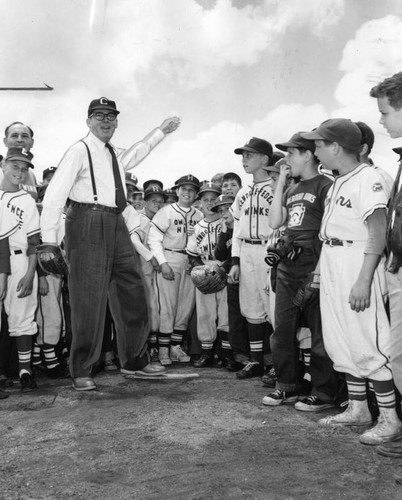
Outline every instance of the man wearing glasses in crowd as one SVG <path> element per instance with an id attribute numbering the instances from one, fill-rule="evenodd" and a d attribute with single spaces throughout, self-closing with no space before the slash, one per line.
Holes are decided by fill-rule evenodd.
<path id="1" fill-rule="evenodd" d="M 146 354 L 146 346 L 149 330 L 145 295 L 139 270 L 138 257 L 133 248 L 125 221 L 133 208 L 127 205 L 123 171 L 132 169 L 169 133 L 177 129 L 180 123 L 179 118 L 169 118 L 159 127 L 150 132 L 143 140 L 126 150 L 117 150 L 109 143 L 118 125 L 117 116 L 119 112 L 114 101 L 103 97 L 93 100 L 89 105 L 87 123 L 89 130 L 88 135 L 68 149 L 61 161 L 44 198 L 41 226 L 43 243 L 58 244 L 56 236 L 64 206 L 69 198 L 69 206 L 66 217 L 65 246 L 70 267 L 69 282 L 73 337 L 70 356 L 70 369 L 74 390 L 85 391 L 97 389 L 91 374 L 92 365 L 98 360 L 101 351 L 106 305 L 108 299 L 116 329 L 116 337 L 122 374 L 139 373 L 150 376 L 158 375 L 165 370 L 160 364 L 150 364 Z M 51 258 L 53 254 L 49 253 L 44 258 Z"/>

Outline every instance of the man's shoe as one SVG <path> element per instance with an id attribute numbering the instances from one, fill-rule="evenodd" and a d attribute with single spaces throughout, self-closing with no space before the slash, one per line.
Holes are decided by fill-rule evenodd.
<path id="1" fill-rule="evenodd" d="M 268 406 L 278 406 L 285 403 L 295 403 L 298 398 L 298 394 L 295 392 L 286 392 L 276 389 L 275 391 L 268 395 L 263 398 L 262 403 Z"/>
<path id="2" fill-rule="evenodd" d="M 5 399 L 9 397 L 9 394 L 8 394 L 4 391 L 0 389 L 0 399 Z"/>
<path id="3" fill-rule="evenodd" d="M 233 372 L 237 372 L 243 369 L 244 368 L 244 364 L 236 361 L 232 358 L 227 358 L 226 367 L 225 367 L 228 371 Z"/>
<path id="4" fill-rule="evenodd" d="M 275 388 L 277 379 L 275 371 L 276 370 L 272 367 L 269 371 L 269 372 L 263 375 L 262 380 L 263 385 L 267 387 L 274 388 Z"/>
<path id="5" fill-rule="evenodd" d="M 169 347 L 161 347 L 159 348 L 158 357 L 159 361 L 162 366 L 167 366 L 172 364 L 172 361 L 169 356 Z"/>
<path id="6" fill-rule="evenodd" d="M 190 362 L 191 358 L 184 351 L 180 345 L 174 345 L 170 347 L 170 358 L 172 362 L 186 363 Z"/>
<path id="7" fill-rule="evenodd" d="M 29 373 L 24 372 L 20 377 L 21 388 L 21 392 L 30 392 L 38 388 L 35 381 L 30 373 Z"/>
<path id="8" fill-rule="evenodd" d="M 255 377 L 260 376 L 263 374 L 263 368 L 261 364 L 257 362 L 248 362 L 241 370 L 236 373 L 236 377 L 239 379 L 246 379 Z"/>
<path id="9" fill-rule="evenodd" d="M 318 412 L 335 407 L 336 404 L 323 401 L 314 395 L 311 395 L 303 401 L 299 401 L 295 403 L 295 409 L 300 411 L 309 412 Z"/>
<path id="10" fill-rule="evenodd" d="M 88 391 L 95 390 L 98 388 L 97 387 L 94 381 L 91 377 L 77 377 L 72 379 L 72 387 L 77 391 Z"/>
<path id="11" fill-rule="evenodd" d="M 69 378 L 70 375 L 68 367 L 60 364 L 55 367 L 46 370 L 46 374 L 49 378 L 54 379 L 60 379 Z"/>
<path id="12" fill-rule="evenodd" d="M 212 367 L 214 363 L 214 359 L 212 356 L 204 355 L 201 355 L 200 359 L 194 362 L 193 365 L 196 368 L 201 368 Z"/>
<path id="13" fill-rule="evenodd" d="M 158 376 L 163 374 L 166 372 L 166 368 L 160 364 L 158 363 L 150 363 L 141 369 L 137 370 L 132 370 L 121 368 L 121 370 L 120 370 L 122 374 L 133 375 L 139 375 L 152 377 L 154 376 Z"/>

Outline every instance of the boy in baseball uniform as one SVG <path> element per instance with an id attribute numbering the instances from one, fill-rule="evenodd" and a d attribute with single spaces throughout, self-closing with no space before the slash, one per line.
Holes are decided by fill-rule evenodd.
<path id="1" fill-rule="evenodd" d="M 190 362 L 190 357 L 183 350 L 181 346 L 192 313 L 195 305 L 195 288 L 187 271 L 188 261 L 186 250 L 188 239 L 194 231 L 194 227 L 203 217 L 202 213 L 192 206 L 196 198 L 200 187 L 199 180 L 191 174 L 181 177 L 176 183 L 178 202 L 162 207 L 152 220 L 148 238 L 149 247 L 160 267 L 160 272 L 156 277 L 157 294 L 159 299 L 160 325 L 159 332 L 159 360 L 162 365 L 170 365 L 172 361 L 181 362 Z"/>
<path id="2" fill-rule="evenodd" d="M 152 361 L 158 361 L 158 335 L 160 322 L 158 302 L 155 285 L 156 273 L 160 271 L 158 262 L 151 251 L 148 244 L 148 238 L 152 220 L 155 215 L 163 205 L 165 201 L 165 196 L 160 186 L 155 185 L 144 190 L 144 213 L 140 213 L 140 227 L 131 235 L 131 239 L 140 257 L 141 267 L 144 277 L 145 288 L 147 295 L 151 328 L 148 344 L 148 348 L 150 352 Z"/>
<path id="3" fill-rule="evenodd" d="M 402 147 L 393 149 L 399 156 L 399 167 L 395 181 L 392 188 L 388 207 L 386 241 L 388 258 L 386 264 L 386 277 L 389 293 L 390 320 L 391 326 L 391 365 L 395 384 L 399 392 L 402 393 L 402 310 L 401 306 L 402 302 L 402 203 L 401 175 L 402 169 Z M 371 89 L 370 96 L 376 98 L 381 117 L 380 122 L 392 138 L 402 138 L 402 71 L 391 77 L 387 78 Z M 402 457 L 402 443 L 401 436 L 396 436 L 395 440 L 386 441 L 376 450 L 383 455 L 397 457 Z M 397 481 L 402 481 L 402 475 L 398 474 Z"/>
<path id="4" fill-rule="evenodd" d="M 234 225 L 232 245 L 232 266 L 228 276 L 229 283 L 239 282 L 240 305 L 242 314 L 247 319 L 247 341 L 249 342 L 250 356 L 243 369 L 236 373 L 238 379 L 249 378 L 262 375 L 264 370 L 263 361 L 263 342 L 270 319 L 269 299 L 265 292 L 267 269 L 264 261 L 265 253 L 265 246 L 272 231 L 268 224 L 268 216 L 273 197 L 272 190 L 272 180 L 264 169 L 268 164 L 273 153 L 272 144 L 262 139 L 253 137 L 242 147 L 234 150 L 235 154 L 242 155 L 242 162 L 245 172 L 252 175 L 253 182 L 239 190 L 232 206 Z"/>
<path id="5" fill-rule="evenodd" d="M 38 285 L 36 271 L 37 258 L 36 253 L 36 247 L 39 243 L 40 228 L 39 215 L 35 201 L 28 193 L 20 188 L 20 184 L 23 184 L 29 169 L 32 165 L 32 154 L 21 149 L 15 148 L 10 148 L 2 165 L 3 177 L 0 187 L 0 196 L 5 213 L 4 216 L 18 223 L 16 230 L 9 237 L 11 273 L 8 277 L 7 290 L 4 300 L 4 305 L 8 318 L 10 336 L 15 337 L 18 354 L 19 374 L 22 392 L 32 391 L 37 387 L 32 374 L 31 362 L 33 337 L 37 332 L 37 326 L 35 322 L 35 313 L 37 305 L 37 289 Z"/>
<path id="6" fill-rule="evenodd" d="M 340 118 L 325 121 L 315 131 L 300 134 L 306 139 L 315 141 L 315 154 L 327 170 L 338 170 L 339 174 L 329 190 L 319 236 L 323 242 L 320 260 L 321 286 L 320 291 L 320 303 L 325 347 L 337 371 L 345 373 L 348 388 L 349 404 L 346 412 L 319 420 L 321 425 L 370 425 L 372 418 L 367 404 L 366 379 L 370 381 L 374 389 L 380 414 L 376 425 L 360 435 L 360 443 L 371 445 L 379 444 L 402 431 L 402 426 L 395 411 L 395 396 L 390 361 L 390 328 L 384 301 L 386 291 L 383 255 L 385 243 L 387 198 L 380 175 L 369 165 L 360 162 L 358 158 L 362 135 L 356 124 L 349 120 Z"/>
<path id="7" fill-rule="evenodd" d="M 320 411 L 333 407 L 337 394 L 336 376 L 332 366 L 332 362 L 325 351 L 322 334 L 320 308 L 317 293 L 301 307 L 295 303 L 295 298 L 300 289 L 305 294 L 306 280 L 314 280 L 314 273 L 319 257 L 321 246 L 318 236 L 324 208 L 324 201 L 332 182 L 318 173 L 318 161 L 314 154 L 314 142 L 302 138 L 300 133 L 295 133 L 287 143 L 275 144 L 277 148 L 287 152 L 286 160 L 281 160 L 279 177 L 276 183 L 275 192 L 269 215 L 269 223 L 272 229 L 279 229 L 286 224 L 286 228 L 282 233 L 280 243 L 286 239 L 291 241 L 291 246 L 279 261 L 276 267 L 275 324 L 271 340 L 273 363 L 277 379 L 275 391 L 263 398 L 263 404 L 270 406 L 277 406 L 285 402 L 295 402 L 295 409 L 303 411 Z M 297 340 L 297 334 L 303 318 L 312 333 L 310 370 L 312 386 L 311 395 L 304 401 L 298 401 L 298 392 L 303 373 L 299 373 L 299 348 Z M 300 181 L 287 189 L 288 177 L 300 178 Z"/>
<path id="8" fill-rule="evenodd" d="M 192 364 L 197 368 L 211 367 L 214 362 L 213 346 L 217 338 L 221 345 L 221 353 L 228 343 L 228 312 L 226 286 L 217 293 L 204 294 L 196 288 L 197 332 L 202 351 L 201 357 Z M 214 211 L 215 202 L 221 193 L 220 186 L 211 182 L 206 182 L 200 187 L 199 196 L 204 217 L 194 228 L 194 232 L 189 239 L 186 250 L 189 256 L 190 266 L 207 265 L 222 265 L 222 262 L 216 259 L 214 253 L 221 230 L 220 215 Z"/>

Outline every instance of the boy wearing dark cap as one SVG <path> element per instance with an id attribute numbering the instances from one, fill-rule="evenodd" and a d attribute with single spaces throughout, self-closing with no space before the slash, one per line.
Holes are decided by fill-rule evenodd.
<path id="1" fill-rule="evenodd" d="M 391 192 L 388 208 L 386 242 L 388 256 L 386 266 L 386 277 L 388 285 L 391 329 L 391 365 L 395 384 L 399 392 L 402 393 L 402 307 L 402 214 L 401 210 L 402 202 L 401 174 L 402 170 L 402 148 L 394 148 L 399 157 L 399 168 Z M 380 122 L 392 138 L 402 138 L 402 71 L 391 77 L 387 78 L 371 89 L 370 96 L 376 98 L 381 117 Z M 402 440 L 397 436 L 395 440 L 390 440 L 382 444 L 377 451 L 382 455 L 398 458 L 402 456 Z M 402 482 L 402 476 L 399 472 L 397 482 Z"/>
<path id="2" fill-rule="evenodd" d="M 149 246 L 160 267 L 160 273 L 157 274 L 156 283 L 158 291 L 160 318 L 159 343 L 159 360 L 162 365 L 170 365 L 172 361 L 181 362 L 189 362 L 190 358 L 183 350 L 181 346 L 195 303 L 195 288 L 187 271 L 188 259 L 186 248 L 189 238 L 193 233 L 194 227 L 203 217 L 201 212 L 192 207 L 200 187 L 198 178 L 190 174 L 182 177 L 176 182 L 178 202 L 162 207 L 152 220 L 148 240 Z"/>
<path id="3" fill-rule="evenodd" d="M 19 374 L 22 392 L 32 391 L 37 387 L 33 377 L 31 364 L 33 337 L 37 332 L 37 326 L 34 319 L 37 305 L 37 289 L 38 285 L 36 271 L 37 258 L 36 253 L 36 247 L 39 243 L 39 216 L 34 199 L 27 192 L 20 189 L 20 185 L 24 183 L 29 169 L 32 165 L 32 154 L 21 149 L 15 148 L 9 148 L 7 157 L 2 166 L 4 176 L 0 186 L 0 197 L 4 212 L 3 217 L 8 219 L 15 229 L 10 232 L 9 238 L 11 273 L 8 277 L 7 290 L 4 300 L 4 307 L 8 317 L 9 333 L 11 337 L 15 337 L 18 354 Z"/>
<path id="4" fill-rule="evenodd" d="M 228 315 L 226 286 L 220 292 L 204 294 L 196 288 L 197 332 L 202 351 L 200 359 L 196 360 L 192 366 L 198 368 L 212 366 L 214 362 L 213 349 L 217 337 L 222 351 L 227 348 L 228 338 Z M 214 211 L 215 202 L 221 193 L 220 186 L 211 182 L 206 182 L 200 187 L 199 197 L 204 218 L 195 225 L 193 234 L 189 238 L 186 249 L 191 267 L 202 265 L 220 265 L 223 263 L 216 259 L 214 253 L 221 228 L 219 214 Z"/>
<path id="5" fill-rule="evenodd" d="M 249 360 L 245 361 L 245 367 L 237 373 L 237 378 L 244 379 L 262 375 L 264 370 L 263 361 L 263 342 L 270 318 L 269 299 L 265 293 L 266 277 L 267 271 L 264 260 L 265 254 L 265 246 L 272 231 L 268 224 L 268 215 L 273 197 L 272 190 L 272 181 L 264 170 L 273 154 L 272 146 L 269 142 L 259 138 L 253 137 L 243 147 L 235 149 L 234 153 L 242 156 L 242 162 L 245 172 L 252 175 L 253 182 L 238 191 L 232 209 L 234 220 L 234 226 L 232 248 L 232 266 L 228 276 L 229 283 L 239 282 L 240 304 L 242 315 L 246 318 L 248 325 L 246 334 L 250 352 Z"/>
<path id="6" fill-rule="evenodd" d="M 286 224 L 286 228 L 282 233 L 280 241 L 289 241 L 289 247 L 276 265 L 276 287 L 274 332 L 271 337 L 271 344 L 273 363 L 277 380 L 275 391 L 262 399 L 264 405 L 277 406 L 283 403 L 296 402 L 295 406 L 297 410 L 314 412 L 333 407 L 337 392 L 336 377 L 332 367 L 332 363 L 325 351 L 323 342 L 319 302 L 317 298 L 318 291 L 302 305 L 294 302 L 298 292 L 305 293 L 306 281 L 313 281 L 321 247 L 318 237 L 324 206 L 325 197 L 332 183 L 327 177 L 318 174 L 318 160 L 314 155 L 315 143 L 302 138 L 300 133 L 295 133 L 288 142 L 277 144 L 277 148 L 287 152 L 286 159 L 281 160 L 279 177 L 277 181 L 268 221 L 272 229 L 278 229 Z M 297 341 L 297 333 L 302 324 L 302 317 L 312 333 L 310 371 L 312 386 L 311 395 L 304 401 L 297 401 L 299 386 L 303 374 L 299 372 L 299 349 Z M 300 182 L 288 188 L 288 177 L 300 178 Z"/>
<path id="7" fill-rule="evenodd" d="M 160 322 L 159 313 L 158 302 L 155 289 L 156 272 L 160 271 L 158 262 L 149 248 L 148 239 L 152 219 L 164 204 L 165 198 L 162 189 L 158 186 L 148 187 L 144 192 L 144 212 L 140 214 L 140 225 L 131 236 L 134 246 L 140 256 L 141 267 L 144 277 L 147 295 L 151 328 L 148 345 L 152 361 L 158 361 L 157 340 Z"/>
<path id="8" fill-rule="evenodd" d="M 383 264 L 383 254 L 385 243 L 386 213 L 387 197 L 380 177 L 374 168 L 358 161 L 362 136 L 358 126 L 348 119 L 332 119 L 324 122 L 314 131 L 301 134 L 306 139 L 315 141 L 315 153 L 325 168 L 339 171 L 339 175 L 330 188 L 320 230 L 320 237 L 323 242 L 320 261 L 320 301 L 325 347 L 334 364 L 335 370 L 345 373 L 349 396 L 349 403 L 346 412 L 319 420 L 321 425 L 352 425 L 365 426 L 371 424 L 372 418 L 367 404 L 366 381 L 370 381 L 374 389 L 380 414 L 376 425 L 360 435 L 360 442 L 369 445 L 379 444 L 401 432 L 402 427 L 395 410 L 395 396 L 390 361 L 390 329 L 384 302 L 385 274 Z"/>

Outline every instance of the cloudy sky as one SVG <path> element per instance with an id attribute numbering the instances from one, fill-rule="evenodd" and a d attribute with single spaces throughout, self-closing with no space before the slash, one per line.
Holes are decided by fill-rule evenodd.
<path id="1" fill-rule="evenodd" d="M 128 146 L 142 137 L 169 115 L 178 114 L 183 119 L 180 129 L 165 140 L 135 171 L 141 182 L 149 178 L 159 178 L 169 185 L 180 175 L 191 173 L 202 179 L 210 178 L 215 172 L 232 171 L 243 174 L 239 158 L 232 151 L 253 136 L 262 137 L 274 143 L 286 140 L 297 130 L 310 130 L 328 117 L 346 117 L 367 122 L 376 131 L 377 139 L 373 159 L 393 174 L 396 167 L 396 157 L 389 149 L 401 144 L 388 138 L 381 126 L 375 100 L 368 97 L 369 89 L 383 78 L 402 70 L 402 7 L 399 0 L 40 0 L 0 0 L 1 64 L 0 87 L 21 86 L 41 86 L 44 82 L 55 88 L 53 92 L 21 92 L 1 91 L 1 129 L 14 120 L 28 123 L 35 131 L 35 171 L 39 180 L 44 168 L 57 164 L 67 147 L 86 134 L 86 111 L 90 100 L 102 96 L 116 100 L 121 113 L 113 142 L 118 146 Z"/>

